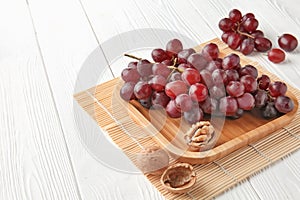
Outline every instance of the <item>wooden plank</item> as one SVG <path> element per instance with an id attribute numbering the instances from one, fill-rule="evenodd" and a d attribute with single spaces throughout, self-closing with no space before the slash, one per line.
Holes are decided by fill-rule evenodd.
<path id="1" fill-rule="evenodd" d="M 81 199 L 81 197 L 73 170 L 73 166 L 69 159 L 69 154 L 53 100 L 35 38 L 35 34 L 26 1 L 18 0 L 0 1 L 0 22 L 1 26 L 0 49 L 0 142 L 0 199 Z"/>

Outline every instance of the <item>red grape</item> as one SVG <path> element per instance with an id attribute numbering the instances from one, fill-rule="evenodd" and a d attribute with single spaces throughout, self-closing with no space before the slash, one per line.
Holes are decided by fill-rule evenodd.
<path id="1" fill-rule="evenodd" d="M 129 62 L 128 64 L 128 68 L 132 68 L 136 69 L 137 67 L 137 63 L 139 62 Z"/>
<path id="2" fill-rule="evenodd" d="M 194 85 L 192 84 L 197 83 L 201 81 L 201 77 L 200 76 L 199 71 L 193 68 L 188 68 L 186 69 L 185 69 L 181 75 L 181 79 L 188 85 Z"/>
<path id="3" fill-rule="evenodd" d="M 199 104 L 193 104 L 192 110 L 191 108 L 189 111 L 183 113 L 184 118 L 188 123 L 193 124 L 202 120 L 203 120 L 204 115 L 202 109 L 197 105 Z"/>
<path id="4" fill-rule="evenodd" d="M 255 97 L 255 106 L 259 108 L 261 108 L 265 106 L 268 100 L 268 96 L 267 91 L 263 90 L 258 90 L 254 97 Z"/>
<path id="5" fill-rule="evenodd" d="M 200 71 L 206 67 L 207 66 L 207 62 L 203 55 L 199 53 L 193 53 L 195 54 L 191 54 L 188 58 L 187 62 L 199 71 Z"/>
<path id="6" fill-rule="evenodd" d="M 245 88 L 243 84 L 241 82 L 237 81 L 230 81 L 226 87 L 226 90 L 229 95 L 233 97 L 238 97 L 244 94 Z"/>
<path id="7" fill-rule="evenodd" d="M 222 65 L 223 69 L 227 70 L 228 69 L 235 69 L 238 65 L 240 62 L 240 58 L 237 54 L 233 53 L 232 53 L 228 55 L 223 58 Z"/>
<path id="8" fill-rule="evenodd" d="M 258 26 L 258 20 L 254 18 L 247 18 L 242 24 L 242 25 L 247 32 L 252 32 L 256 30 Z"/>
<path id="9" fill-rule="evenodd" d="M 226 97 L 221 98 L 219 102 L 219 108 L 220 112 L 227 116 L 234 116 L 236 113 L 238 109 L 238 105 L 236 100 L 235 98 L 230 96 L 226 96 Z"/>
<path id="10" fill-rule="evenodd" d="M 227 32 L 225 31 L 230 31 L 233 26 L 233 24 L 232 20 L 231 20 L 228 18 L 224 18 L 220 20 L 219 23 L 219 27 L 222 31 Z"/>
<path id="11" fill-rule="evenodd" d="M 208 96 L 208 90 L 206 86 L 204 84 L 200 83 L 196 83 L 192 85 L 191 86 L 189 89 L 189 94 L 191 97 L 193 101 L 200 102 L 204 101 Z"/>
<path id="12" fill-rule="evenodd" d="M 274 48 L 270 50 L 267 55 L 269 60 L 274 63 L 279 63 L 284 61 L 285 59 L 285 55 L 284 51 L 281 51 L 283 50 L 276 48 Z"/>
<path id="13" fill-rule="evenodd" d="M 288 52 L 292 51 L 297 47 L 298 43 L 297 39 L 293 36 L 294 35 L 288 34 L 287 33 L 282 35 L 278 38 L 278 43 L 280 47 L 284 50 Z"/>
<path id="14" fill-rule="evenodd" d="M 228 40 L 228 37 L 232 34 L 236 32 L 230 30 L 230 31 L 223 32 L 221 36 L 221 38 L 226 44 Z"/>
<path id="15" fill-rule="evenodd" d="M 271 81 L 269 77 L 266 75 L 264 74 L 262 75 L 257 79 L 258 87 L 263 90 L 267 90 Z"/>
<path id="16" fill-rule="evenodd" d="M 252 94 L 248 93 L 244 93 L 243 95 L 237 98 L 237 102 L 240 109 L 241 107 L 241 109 L 249 111 L 252 110 L 255 105 L 255 100 Z"/>
<path id="17" fill-rule="evenodd" d="M 213 60 L 208 63 L 205 69 L 206 69 L 210 72 L 212 72 L 216 69 L 221 69 L 222 67 L 222 59 L 215 59 L 217 60 Z"/>
<path id="18" fill-rule="evenodd" d="M 240 80 L 241 83 L 244 84 L 245 90 L 245 92 L 252 93 L 256 91 L 257 89 L 257 82 L 255 78 L 253 76 L 249 75 L 245 75 L 241 77 Z"/>
<path id="19" fill-rule="evenodd" d="M 278 96 L 275 100 L 275 107 L 279 112 L 283 113 L 287 113 L 293 110 L 294 106 L 294 104 L 293 100 L 286 96 Z"/>
<path id="20" fill-rule="evenodd" d="M 186 84 L 183 81 L 179 80 L 175 80 L 177 81 L 170 82 L 166 84 L 165 88 L 165 92 L 171 99 L 175 99 L 177 95 L 178 96 L 179 95 L 187 92 L 187 88 Z"/>
<path id="21" fill-rule="evenodd" d="M 190 110 L 191 110 L 193 103 L 192 99 L 191 98 L 188 94 L 182 94 L 178 95 L 175 99 L 175 105 L 178 110 L 178 111 L 182 112 L 186 112 Z"/>
<path id="22" fill-rule="evenodd" d="M 210 88 L 214 85 L 214 81 L 213 83 L 211 72 L 207 71 L 209 70 L 204 69 L 200 71 L 200 74 L 203 85 L 204 84 L 208 87 L 206 88 Z"/>
<path id="23" fill-rule="evenodd" d="M 203 48 L 201 52 L 201 53 L 206 59 L 208 61 L 214 60 L 218 58 L 219 56 L 219 50 L 218 46 L 214 43 L 208 43 L 210 44 L 206 44 Z"/>
<path id="24" fill-rule="evenodd" d="M 123 100 L 128 101 L 132 99 L 135 99 L 134 91 L 135 83 L 133 82 L 127 82 L 121 87 L 120 91 L 120 95 Z"/>
<path id="25" fill-rule="evenodd" d="M 238 74 L 237 70 L 233 69 L 228 69 L 230 70 L 225 70 L 226 77 L 228 82 L 233 81 L 237 81 L 239 78 L 239 72 Z"/>
<path id="26" fill-rule="evenodd" d="M 153 90 L 157 91 L 159 92 L 164 91 L 165 87 L 167 83 L 167 82 L 166 78 L 160 75 L 157 75 L 153 76 L 151 80 L 150 79 L 149 83 Z"/>
<path id="27" fill-rule="evenodd" d="M 257 78 L 258 74 L 258 73 L 257 69 L 252 65 L 248 64 L 246 65 L 239 70 L 239 74 L 240 76 L 249 75 L 254 76 L 252 77 Z"/>
<path id="28" fill-rule="evenodd" d="M 230 48 L 234 50 L 236 50 L 240 45 L 242 41 L 242 39 L 240 35 L 240 34 L 237 33 L 233 33 L 229 35 L 227 39 L 227 43 Z"/>
<path id="29" fill-rule="evenodd" d="M 154 107 L 162 106 L 164 109 L 170 100 L 170 98 L 164 93 L 166 92 L 158 92 L 154 91 L 151 97 L 151 102 Z"/>
<path id="30" fill-rule="evenodd" d="M 181 117 L 181 112 L 178 111 L 175 104 L 175 100 L 170 100 L 166 107 L 166 113 L 167 113 L 169 117 L 173 118 L 177 118 Z"/>
<path id="31" fill-rule="evenodd" d="M 158 49 L 153 49 L 151 53 L 152 59 L 156 62 L 161 62 L 170 58 L 169 57 L 166 52 L 166 51 L 160 48 L 156 48 Z"/>
<path id="32" fill-rule="evenodd" d="M 154 65 L 153 63 L 152 70 L 153 75 L 161 75 L 166 78 L 170 75 L 171 71 L 168 67 L 166 67 L 168 66 L 162 63 L 155 63 Z"/>
<path id="33" fill-rule="evenodd" d="M 216 85 L 212 87 L 211 87 L 209 91 L 210 95 L 210 97 L 216 99 L 220 99 L 220 98 L 225 96 L 226 94 L 225 88 L 221 86 L 216 86 Z"/>
<path id="34" fill-rule="evenodd" d="M 274 102 L 268 102 L 262 113 L 264 118 L 270 119 L 276 117 L 278 114 L 278 112 L 274 105 Z"/>
<path id="35" fill-rule="evenodd" d="M 147 60 L 143 59 L 141 60 L 137 63 L 137 70 L 139 73 L 141 77 L 150 77 L 148 76 L 152 75 L 152 65 L 154 65 Z"/>
<path id="36" fill-rule="evenodd" d="M 170 77 L 168 82 L 173 82 L 177 80 L 181 80 L 181 73 L 179 72 L 175 72 L 173 73 L 172 73 Z"/>
<path id="37" fill-rule="evenodd" d="M 242 22 L 246 21 L 248 18 L 255 18 L 255 15 L 252 13 L 246 13 L 242 18 Z"/>
<path id="38" fill-rule="evenodd" d="M 204 113 L 211 114 L 216 111 L 217 111 L 218 107 L 218 101 L 216 99 L 208 97 L 206 100 L 200 103 L 200 106 Z"/>
<path id="39" fill-rule="evenodd" d="M 137 82 L 134 88 L 134 96 L 135 94 L 136 98 L 141 99 L 146 99 L 150 97 L 152 92 L 151 86 L 148 83 L 144 81 L 140 81 L 138 82 Z"/>
<path id="40" fill-rule="evenodd" d="M 173 39 L 169 41 L 166 46 L 166 52 L 169 57 L 171 57 L 176 56 L 179 52 L 183 50 L 183 46 L 180 40 L 178 39 Z"/>
<path id="41" fill-rule="evenodd" d="M 138 82 L 140 78 L 140 74 L 138 73 L 137 69 L 133 68 L 127 68 L 123 69 L 123 70 L 121 74 L 122 79 L 126 82 L 134 82 L 134 83 Z"/>
<path id="42" fill-rule="evenodd" d="M 256 30 L 252 32 L 251 31 L 251 36 L 255 37 L 253 38 L 260 37 L 264 37 L 264 33 L 260 30 Z"/>
<path id="43" fill-rule="evenodd" d="M 245 39 L 241 42 L 240 49 L 241 53 L 245 54 L 243 55 L 248 55 L 252 53 L 253 52 L 255 47 L 254 44 L 254 40 L 251 38 L 247 38 Z"/>
<path id="44" fill-rule="evenodd" d="M 177 58 L 178 56 L 178 63 L 187 63 L 187 59 L 191 54 L 196 53 L 194 49 L 190 48 L 188 49 L 184 49 L 178 53 Z"/>
<path id="45" fill-rule="evenodd" d="M 226 85 L 228 83 L 227 76 L 225 72 L 225 70 L 221 69 L 217 69 L 213 71 L 212 74 L 212 79 L 215 85 Z"/>
<path id="46" fill-rule="evenodd" d="M 268 39 L 264 37 L 258 37 L 254 39 L 255 47 L 256 50 L 260 52 L 265 52 L 271 49 L 272 45 L 271 41 Z"/>
<path id="47" fill-rule="evenodd" d="M 269 90 L 270 94 L 272 97 L 283 96 L 286 94 L 287 89 L 287 85 L 283 82 L 279 81 L 276 81 L 269 84 Z"/>
<path id="48" fill-rule="evenodd" d="M 242 13 L 237 9 L 232 9 L 229 13 L 229 17 L 232 21 L 233 22 L 239 22 L 242 18 Z"/>

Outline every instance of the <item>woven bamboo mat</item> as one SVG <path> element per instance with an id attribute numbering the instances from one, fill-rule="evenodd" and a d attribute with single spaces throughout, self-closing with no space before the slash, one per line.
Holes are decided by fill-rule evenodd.
<path id="1" fill-rule="evenodd" d="M 145 175 L 149 180 L 161 193 L 167 199 L 210 199 L 220 194 L 236 184 L 290 153 L 296 150 L 300 147 L 300 110 L 298 109 L 297 113 L 292 122 L 257 142 L 253 143 L 234 152 L 222 158 L 207 164 L 198 165 L 194 165 L 198 180 L 195 186 L 190 192 L 180 195 L 167 192 L 160 183 L 160 176 Z M 119 94 L 120 84 L 116 85 L 114 80 L 113 80 L 74 95 L 75 98 L 80 105 L 99 125 L 103 130 L 107 132 L 112 139 L 135 164 L 136 154 L 144 147 L 154 145 L 155 141 L 151 138 L 158 132 L 148 121 L 142 119 L 138 121 L 130 116 L 130 109 L 127 103 L 121 100 L 118 96 Z M 217 43 L 220 49 L 227 54 L 232 52 L 226 45 L 216 38 L 213 42 Z M 297 98 L 299 103 L 300 97 L 300 91 L 288 85 L 288 90 L 292 92 Z M 244 61 L 250 64 L 255 63 L 240 55 Z M 280 80 L 274 75 L 269 73 L 271 80 Z M 258 71 L 265 71 L 260 66 Z M 201 49 L 201 45 L 195 49 Z M 176 163 L 176 160 L 171 161 Z"/>

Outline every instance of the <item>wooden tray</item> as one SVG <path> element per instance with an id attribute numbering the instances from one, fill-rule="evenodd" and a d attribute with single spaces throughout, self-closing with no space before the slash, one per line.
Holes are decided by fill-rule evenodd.
<path id="1" fill-rule="evenodd" d="M 89 91 L 95 95 L 98 101 L 105 101 L 105 105 L 109 104 L 110 111 L 118 123 L 122 124 L 123 114 L 114 112 L 114 107 L 123 107 L 126 113 L 131 119 L 131 123 L 135 123 L 136 126 L 141 127 L 143 131 L 133 132 L 137 129 L 127 130 L 130 137 L 139 139 L 151 137 L 159 145 L 170 153 L 176 160 L 193 164 L 201 164 L 210 162 L 223 157 L 237 150 L 261 139 L 290 123 L 295 116 L 298 109 L 298 102 L 296 97 L 288 90 L 287 96 L 294 100 L 295 106 L 293 110 L 286 114 L 272 120 L 267 120 L 263 118 L 254 110 L 250 112 L 246 112 L 240 119 L 233 120 L 227 118 L 213 117 L 209 119 L 217 130 L 218 135 L 218 139 L 214 147 L 210 150 L 202 152 L 193 152 L 189 151 L 184 139 L 184 133 L 189 129 L 191 125 L 187 123 L 181 118 L 175 119 L 167 117 L 163 110 L 147 110 L 134 100 L 129 103 L 122 100 L 118 94 L 123 82 L 119 77 L 97 86 Z M 248 59 L 244 56 L 236 52 L 233 52 L 239 54 L 241 61 L 241 65 L 250 64 L 256 67 L 260 74 L 266 74 L 272 77 L 272 74 L 262 68 L 259 64 Z M 217 43 L 220 49 L 220 57 L 227 55 L 233 51 L 217 38 L 210 42 Z M 206 43 L 194 48 L 197 50 L 201 49 Z"/>

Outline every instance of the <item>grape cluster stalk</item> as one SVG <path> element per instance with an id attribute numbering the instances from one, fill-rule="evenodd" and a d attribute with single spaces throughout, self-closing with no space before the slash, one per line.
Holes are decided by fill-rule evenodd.
<path id="1" fill-rule="evenodd" d="M 172 39 L 167 43 L 165 48 L 157 48 L 152 50 L 151 54 L 153 62 L 148 60 L 127 55 L 138 60 L 133 61 L 128 64 L 127 68 L 123 69 L 121 76 L 124 82 L 120 90 L 120 97 L 126 101 L 136 100 L 147 109 L 164 109 L 169 117 L 174 118 L 182 117 L 189 123 L 193 124 L 204 119 L 206 115 L 210 115 L 225 116 L 234 119 L 242 117 L 244 112 L 249 112 L 254 109 L 259 109 L 264 118 L 274 118 L 280 114 L 289 112 L 294 108 L 294 104 L 293 100 L 286 96 L 287 88 L 286 83 L 279 81 L 271 82 L 270 78 L 265 74 L 259 75 L 257 69 L 253 66 L 249 64 L 241 66 L 240 61 L 240 57 L 234 53 L 229 54 L 222 58 L 219 55 L 220 52 L 217 44 L 213 43 L 206 44 L 199 53 L 191 48 L 183 48 L 182 42 L 178 39 Z"/>

